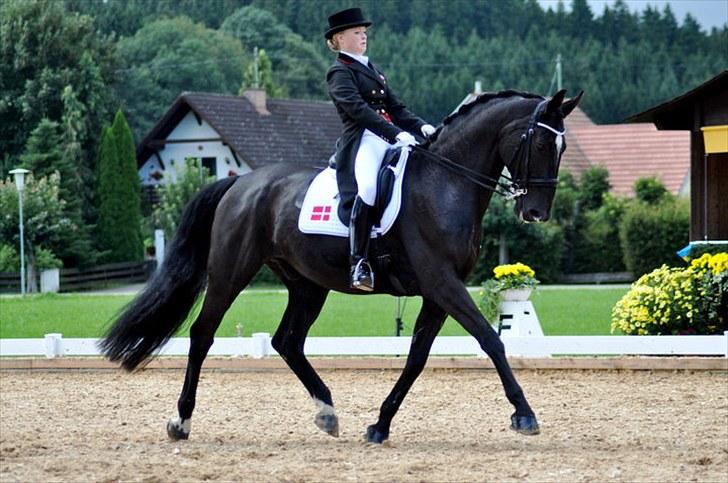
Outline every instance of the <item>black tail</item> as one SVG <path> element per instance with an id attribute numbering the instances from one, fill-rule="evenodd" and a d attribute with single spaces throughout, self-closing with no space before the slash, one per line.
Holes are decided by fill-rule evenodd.
<path id="1" fill-rule="evenodd" d="M 210 246 L 210 234 L 216 208 L 221 199 L 237 178 L 229 177 L 207 186 L 190 201 L 183 212 L 178 229 L 165 255 L 165 261 L 143 290 L 123 311 L 99 343 L 100 350 L 113 362 L 120 361 L 122 366 L 130 371 L 151 358 L 155 350 L 164 344 L 181 326 L 206 284 L 206 268 Z"/>

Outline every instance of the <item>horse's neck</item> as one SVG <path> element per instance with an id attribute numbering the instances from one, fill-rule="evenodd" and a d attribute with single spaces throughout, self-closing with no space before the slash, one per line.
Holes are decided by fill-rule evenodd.
<path id="1" fill-rule="evenodd" d="M 444 133 L 431 146 L 432 151 L 451 160 L 464 167 L 495 179 L 500 176 L 504 165 L 498 149 L 499 134 L 506 121 L 497 122 L 496 116 L 490 115 L 486 110 L 479 112 L 471 112 L 467 118 L 459 120 L 457 126 L 450 125 Z M 461 176 L 457 180 L 458 175 L 453 176 L 449 173 L 451 179 L 456 179 L 462 186 L 465 194 L 477 204 L 476 217 L 481 218 L 490 200 L 492 193 Z"/>

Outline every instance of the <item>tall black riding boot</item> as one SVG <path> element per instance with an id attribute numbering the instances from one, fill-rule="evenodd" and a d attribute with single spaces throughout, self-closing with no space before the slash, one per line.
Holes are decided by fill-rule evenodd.
<path id="1" fill-rule="evenodd" d="M 374 276 L 371 267 L 366 259 L 373 221 L 373 214 L 374 208 L 366 204 L 361 198 L 357 196 L 352 207 L 349 229 L 350 237 L 351 287 L 365 291 L 373 291 L 374 287 Z"/>

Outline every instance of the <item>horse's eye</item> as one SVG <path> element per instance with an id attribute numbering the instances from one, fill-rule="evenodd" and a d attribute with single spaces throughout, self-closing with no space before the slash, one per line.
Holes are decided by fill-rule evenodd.
<path id="1" fill-rule="evenodd" d="M 536 144 L 536 149 L 541 152 L 546 152 L 549 148 L 550 143 L 547 143 L 542 141 L 538 141 L 534 144 Z"/>

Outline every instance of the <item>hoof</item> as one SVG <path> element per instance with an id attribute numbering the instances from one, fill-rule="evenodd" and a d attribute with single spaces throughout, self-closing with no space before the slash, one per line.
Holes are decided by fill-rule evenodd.
<path id="1" fill-rule="evenodd" d="M 321 411 L 316 415 L 315 422 L 316 426 L 323 431 L 328 434 L 334 437 L 339 437 L 339 430 L 338 417 L 334 414 L 325 411 Z"/>
<path id="2" fill-rule="evenodd" d="M 377 429 L 376 425 L 372 425 L 367 428 L 366 436 L 366 441 L 370 443 L 381 444 L 388 439 L 388 435 L 382 432 Z"/>
<path id="3" fill-rule="evenodd" d="M 174 441 L 183 440 L 187 440 L 189 437 L 189 429 L 185 431 L 185 425 L 180 422 L 179 418 L 175 419 L 169 420 L 167 424 L 167 433 L 170 439 Z M 187 424 L 189 427 L 189 422 Z"/>
<path id="4" fill-rule="evenodd" d="M 526 416 L 520 416 L 514 413 L 511 417 L 511 424 L 510 429 L 522 434 L 527 435 L 536 435 L 540 433 L 539 426 L 536 417 L 532 415 Z"/>

